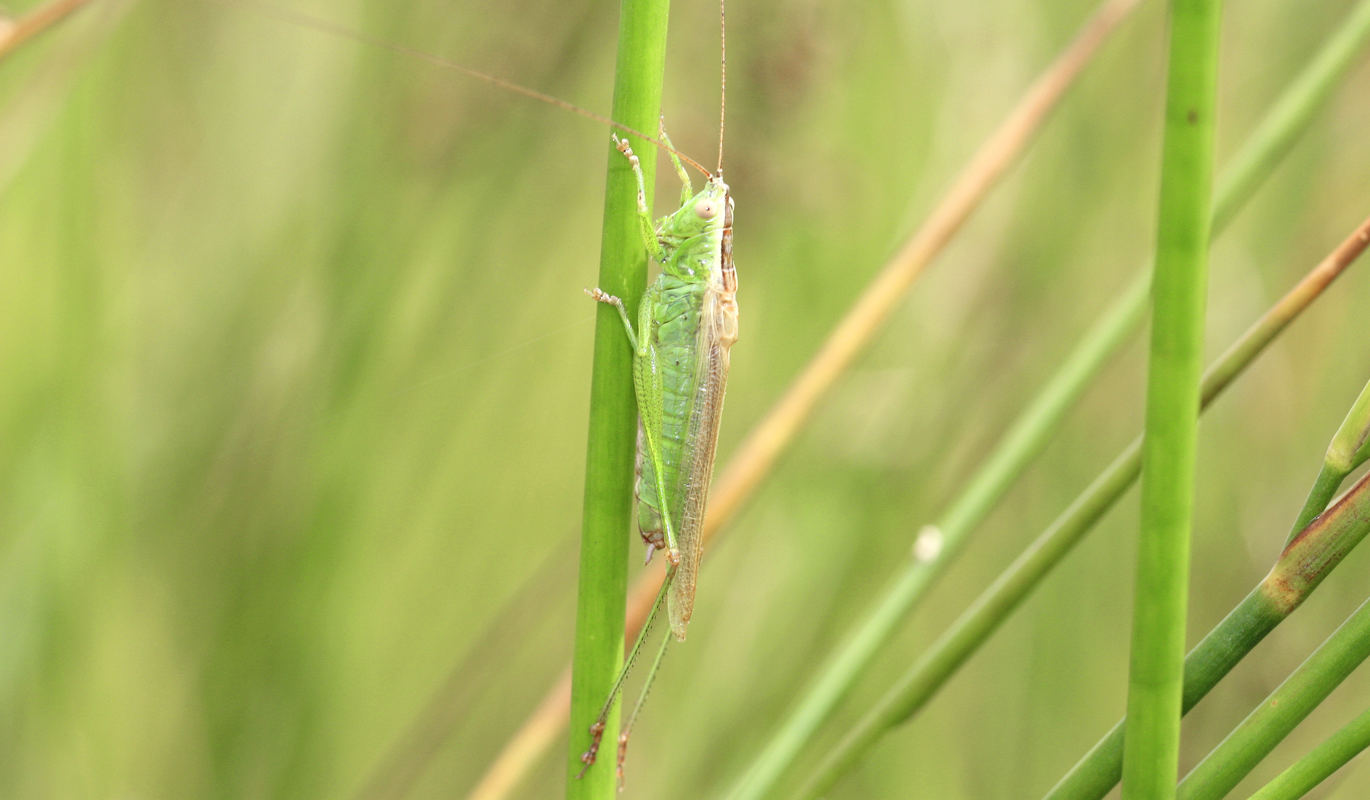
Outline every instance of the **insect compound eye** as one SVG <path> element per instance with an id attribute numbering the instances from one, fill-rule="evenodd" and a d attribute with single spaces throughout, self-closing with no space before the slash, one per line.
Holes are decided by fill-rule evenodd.
<path id="1" fill-rule="evenodd" d="M 716 204 L 709 200 L 701 200 L 695 205 L 694 212 L 700 219 L 707 220 L 711 219 L 716 216 L 718 212 L 718 208 Z"/>

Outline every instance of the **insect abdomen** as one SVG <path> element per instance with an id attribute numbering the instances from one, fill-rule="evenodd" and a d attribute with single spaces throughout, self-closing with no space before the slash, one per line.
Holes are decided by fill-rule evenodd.
<path id="1" fill-rule="evenodd" d="M 663 468 L 662 482 L 678 499 L 683 493 L 681 467 L 695 395 L 698 354 L 697 335 L 702 287 L 663 276 L 648 291 L 643 302 L 652 306 L 650 330 L 646 332 L 652 352 L 645 367 L 649 369 L 654 365 L 661 383 L 662 393 L 660 452 Z M 637 489 L 639 530 L 648 545 L 663 549 L 666 545 L 654 465 L 643 453 L 643 443 L 639 441 L 639 464 Z M 673 523 L 678 529 L 681 519 L 681 509 L 668 504 Z"/>

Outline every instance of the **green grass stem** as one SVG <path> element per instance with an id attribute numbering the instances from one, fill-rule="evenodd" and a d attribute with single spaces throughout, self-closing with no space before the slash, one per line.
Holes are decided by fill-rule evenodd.
<path id="1" fill-rule="evenodd" d="M 1347 763 L 1370 745 L 1370 710 L 1366 710 L 1252 795 L 1250 800 L 1297 800 L 1305 795 Z"/>
<path id="2" fill-rule="evenodd" d="M 937 555 L 929 559 L 910 561 L 907 569 L 895 578 L 878 606 L 822 670 L 822 674 L 728 795 L 736 800 L 766 797 L 791 766 L 801 750 L 916 601 L 964 545 L 969 532 L 989 511 L 1051 435 L 1053 421 L 1058 422 L 1078 395 L 1082 382 L 1110 356 L 1109 337 L 1090 339 L 1063 370 L 1068 373 L 1044 389 L 1004 437 L 960 495 L 926 532 L 936 540 Z M 1061 64 L 1092 54 L 1098 26 L 1126 13 L 1130 6 L 1105 1 L 1082 28 L 1081 32 L 1043 76 L 1053 76 Z M 1104 327 L 1125 327 L 1127 322 L 1109 319 Z M 1125 330 L 1115 333 L 1118 341 L 1125 337 Z M 1042 90 L 1040 82 L 1028 95 Z"/>
<path id="3" fill-rule="evenodd" d="M 938 528 L 944 537 L 943 555 L 931 564 L 912 562 L 890 588 L 862 627 L 823 668 L 820 677 L 729 795 L 737 800 L 767 797 L 873 656 L 962 545 L 967 532 L 983 518 L 1062 421 L 1064 413 L 1144 318 L 1150 280 L 1149 271 L 1143 271 L 1082 337 L 1079 344 L 1003 437 L 962 492 L 941 516 Z M 1215 187 L 1212 234 L 1223 230 L 1281 161 L 1351 67 L 1370 35 L 1370 0 L 1363 0 L 1271 107 L 1236 154 Z M 1041 552 L 1044 558 L 1038 574 L 1028 580 L 1033 586 L 1116 500 L 1134 479 L 1115 461 L 1022 557 Z M 1048 539 L 1064 545 L 1041 550 Z M 1012 612 L 1012 602 L 1002 613 Z"/>
<path id="4" fill-rule="evenodd" d="M 1325 460 L 1336 468 L 1349 473 L 1370 459 L 1370 382 L 1368 382 L 1355 402 L 1330 444 Z"/>
<path id="5" fill-rule="evenodd" d="M 1153 306 L 1141 479 L 1141 504 L 1122 792 L 1123 800 L 1162 800 L 1173 797 L 1178 760 L 1191 531 L 1206 292 L 1220 4 L 1215 0 L 1172 0 L 1170 20 L 1170 60 L 1166 105 L 1156 257 L 1152 286 Z"/>
<path id="6" fill-rule="evenodd" d="M 1370 655 L 1370 601 L 1367 601 L 1300 666 L 1187 775 L 1180 784 L 1178 795 L 1181 800 L 1221 800 L 1305 718 Z M 1370 524 L 1362 509 L 1362 525 Z M 1360 491 L 1362 503 L 1370 492 Z"/>
<path id="7" fill-rule="evenodd" d="M 1226 673 L 1309 595 L 1332 568 L 1359 542 L 1366 532 L 1346 517 L 1347 502 L 1355 493 L 1355 489 L 1311 524 L 1284 551 L 1267 577 L 1186 656 L 1181 713 L 1188 713 Z M 1046 800 L 1099 800 L 1112 789 L 1121 776 L 1124 722 L 1119 722 L 1069 771 L 1048 794 Z M 1298 286 L 1275 307 L 1282 316 L 1309 295 L 1322 289 L 1363 252 L 1370 239 L 1370 219 L 1366 220 L 1327 258 Z"/>
<path id="8" fill-rule="evenodd" d="M 617 790 L 612 758 L 618 734 L 617 707 L 607 720 L 601 762 L 577 779 L 582 766 L 580 756 L 590 744 L 589 728 L 598 713 L 623 659 L 624 616 L 637 413 L 631 375 L 631 354 L 620 320 L 612 307 L 600 304 L 595 331 L 575 640 L 572 667 L 571 733 L 567 761 L 566 797 L 581 800 L 614 798 Z M 655 131 L 660 112 L 669 3 L 665 0 L 622 0 L 612 118 L 639 131 Z M 647 266 L 636 209 L 636 182 L 626 160 L 606 141 L 608 157 L 599 285 L 635 310 L 645 289 Z M 650 197 L 656 159 L 643 157 L 641 163 Z M 636 151 L 645 154 L 653 152 L 643 141 L 630 137 Z"/>
<path id="9" fill-rule="evenodd" d="M 1310 521 L 1324 510 L 1335 495 L 1346 477 L 1370 456 L 1370 382 L 1365 387 L 1330 443 L 1314 484 L 1289 533 L 1288 542 L 1292 540 Z"/>
<path id="10" fill-rule="evenodd" d="M 921 709 L 967 659 L 976 651 L 1049 572 L 1134 482 L 1140 470 L 1141 437 L 1133 441 L 1089 488 L 1038 537 L 1031 546 L 990 585 L 828 755 L 803 793 L 806 798 L 821 795 L 887 730 L 908 720 Z M 1301 280 L 1300 284 L 1255 323 L 1217 359 L 1204 375 L 1201 404 L 1205 410 L 1295 317 L 1303 312 L 1329 284 L 1326 259 Z M 1271 603 L 1261 601 L 1263 594 L 1235 610 L 1231 630 L 1260 633 L 1246 648 L 1253 646 L 1269 629 L 1260 630 L 1257 620 L 1272 618 Z M 1310 284 L 1316 291 L 1299 291 Z"/>
<path id="11" fill-rule="evenodd" d="M 1304 527 L 1326 508 L 1349 473 L 1324 460 L 1306 499 L 1289 531 L 1286 542 L 1291 542 Z"/>
<path id="12" fill-rule="evenodd" d="M 1323 511 L 1334 496 L 1347 476 L 1370 457 L 1370 383 L 1367 384 L 1335 435 L 1326 452 L 1316 480 L 1289 534 L 1289 542 L 1316 516 Z"/>

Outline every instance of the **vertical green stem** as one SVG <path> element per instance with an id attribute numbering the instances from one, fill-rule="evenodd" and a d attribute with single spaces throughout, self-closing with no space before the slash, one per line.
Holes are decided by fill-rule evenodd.
<path id="1" fill-rule="evenodd" d="M 969 607 L 835 748 L 831 749 L 800 796 L 817 797 L 827 790 L 883 732 L 913 716 L 996 629 L 1050 570 L 1133 483 L 1140 471 L 1141 440 L 1139 436 Z M 1288 614 L 1287 605 L 1275 602 L 1257 587 L 1218 628 L 1222 635 L 1207 637 L 1186 660 L 1184 707 L 1187 711 L 1247 652 Z M 1285 327 L 1330 285 L 1331 272 L 1339 272 L 1351 257 L 1345 241 L 1331 257 L 1321 262 L 1224 352 L 1206 372 L 1202 384 L 1202 409 L 1206 409 Z M 1370 219 L 1347 240 L 1354 244 L 1362 230 L 1370 230 Z M 1121 764 L 1121 748 L 1111 766 L 1115 775 Z M 1121 745 L 1121 725 L 1116 743 Z"/>
<path id="2" fill-rule="evenodd" d="M 1187 657 L 1182 710 L 1188 713 L 1248 652 L 1310 596 L 1320 583 L 1370 532 L 1370 477 L 1365 477 L 1349 490 L 1336 504 L 1302 531 L 1286 548 L 1270 572 L 1225 619 L 1212 629 Z M 1121 771 L 1124 723 L 1120 722 L 1054 787 L 1045 800 L 1099 800 L 1116 784 Z"/>
<path id="3" fill-rule="evenodd" d="M 877 610 L 821 671 L 821 676 L 731 792 L 731 800 L 748 800 L 768 796 L 860 671 L 942 569 L 970 529 L 986 515 L 1009 481 L 1023 469 L 1043 437 L 1049 436 L 1071 403 L 1144 316 L 1150 274 L 1141 274 L 1097 321 L 1018 420 L 936 524 L 945 538 L 942 556 L 931 564 L 915 563 L 889 589 Z M 1370 35 L 1370 0 L 1363 0 L 1274 103 L 1234 157 L 1215 189 L 1212 234 L 1226 226 L 1289 150 L 1356 60 Z M 1023 563 L 1009 568 L 1020 572 L 990 591 L 1022 587 L 1016 599 L 975 609 L 1001 620 L 1132 483 L 1136 473 L 1136 452 L 1111 465 L 1023 556 Z M 1121 761 L 1121 724 L 1087 761 L 1094 769 L 1087 775 L 1072 773 L 1072 780 L 1096 781 L 1101 794 L 1117 783 Z M 1218 384 L 1228 379 L 1215 373 Z"/>
<path id="4" fill-rule="evenodd" d="M 1349 13 L 1327 42 L 1277 101 L 1233 160 L 1216 190 L 1213 227 L 1220 228 L 1236 213 L 1245 198 L 1288 150 L 1338 83 L 1356 63 L 1370 33 L 1370 0 L 1361 0 Z M 1120 776 L 1123 726 L 1121 722 L 1108 733 L 1074 766 L 1048 794 L 1047 800 L 1093 800 L 1104 796 L 1117 782 Z M 1202 662 L 1208 658 L 1203 649 L 1210 638 L 1233 635 L 1216 629 L 1191 653 L 1190 662 Z M 1360 461 L 1370 457 L 1370 443 L 1356 452 Z M 1194 702 L 1201 698 L 1210 686 L 1198 692 Z M 1233 615 L 1218 627 L 1225 628 Z"/>
<path id="5" fill-rule="evenodd" d="M 601 762 L 577 779 L 581 755 L 590 744 L 589 727 L 595 719 L 623 659 L 625 596 L 637 414 L 631 379 L 631 353 L 615 310 L 600 304 L 595 334 L 575 643 L 573 656 L 571 724 L 566 797 L 611 799 L 617 794 L 613 760 L 618 733 L 617 707 L 607 720 Z M 669 3 L 665 0 L 622 0 L 612 118 L 639 131 L 655 131 L 660 112 Z M 630 309 L 638 307 L 645 285 L 647 266 L 636 211 L 636 182 L 626 161 L 606 142 L 609 155 L 598 287 L 623 299 Z M 650 197 L 655 160 L 644 156 L 642 166 Z M 645 155 L 654 151 L 642 141 L 633 140 L 634 149 Z"/>
<path id="6" fill-rule="evenodd" d="M 1127 800 L 1174 797 L 1178 756 L 1189 551 L 1205 301 L 1219 18 L 1218 0 L 1172 0 L 1170 54 L 1156 259 L 1153 283 L 1153 313 L 1141 489 L 1142 499 L 1122 795 Z"/>

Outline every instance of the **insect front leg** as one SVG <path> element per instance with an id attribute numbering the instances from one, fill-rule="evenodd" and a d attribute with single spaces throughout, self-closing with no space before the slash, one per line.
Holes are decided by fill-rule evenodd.
<path id="1" fill-rule="evenodd" d="M 668 153 L 678 176 L 682 183 L 682 191 L 680 204 L 683 208 L 694 195 L 691 179 L 666 132 L 663 114 L 659 119 L 659 136 L 669 149 Z"/>
<path id="2" fill-rule="evenodd" d="M 621 139 L 616 135 L 610 134 L 615 146 L 628 160 L 637 182 L 637 209 L 644 246 L 650 257 L 659 262 L 664 262 L 666 258 L 665 250 L 658 239 L 646 201 L 645 180 L 638 157 L 631 148 L 626 138 Z"/>

